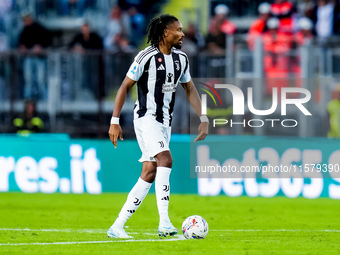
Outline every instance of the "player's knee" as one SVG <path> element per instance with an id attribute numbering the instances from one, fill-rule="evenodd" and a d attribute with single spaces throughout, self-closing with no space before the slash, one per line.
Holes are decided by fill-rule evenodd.
<path id="1" fill-rule="evenodd" d="M 155 158 L 156 158 L 157 166 L 167 167 L 171 168 L 173 163 L 173 160 L 170 151 L 165 151 L 158 154 L 157 154 Z"/>
<path id="2" fill-rule="evenodd" d="M 173 160 L 171 156 L 171 155 L 167 157 L 163 157 L 160 161 L 160 165 L 159 166 L 167 167 L 172 168 Z"/>
<path id="3" fill-rule="evenodd" d="M 151 183 L 153 183 L 154 179 L 155 181 L 156 171 L 144 171 L 146 172 L 142 172 L 141 177 L 144 181 Z"/>
<path id="4" fill-rule="evenodd" d="M 173 160 L 171 156 L 167 159 L 166 165 L 167 163 L 167 167 L 172 168 Z"/>

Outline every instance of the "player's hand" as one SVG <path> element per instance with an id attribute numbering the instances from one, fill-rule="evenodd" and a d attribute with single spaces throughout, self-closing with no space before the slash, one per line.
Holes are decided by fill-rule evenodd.
<path id="1" fill-rule="evenodd" d="M 111 123 L 110 128 L 108 133 L 111 141 L 115 147 L 116 148 L 117 148 L 117 144 L 118 136 L 120 140 L 123 140 L 122 130 L 120 125 L 118 124 L 112 124 Z"/>
<path id="2" fill-rule="evenodd" d="M 197 137 L 194 142 L 204 140 L 205 138 L 208 134 L 209 127 L 209 123 L 207 122 L 203 122 L 199 125 L 198 129 L 199 133 Z"/>

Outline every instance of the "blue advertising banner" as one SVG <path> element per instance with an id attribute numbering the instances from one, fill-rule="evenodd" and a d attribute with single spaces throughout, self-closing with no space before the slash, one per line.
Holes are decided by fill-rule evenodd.
<path id="1" fill-rule="evenodd" d="M 56 192 L 67 193 L 82 193 L 99 194 L 103 192 L 129 192 L 140 176 L 142 164 L 138 160 L 141 155 L 137 142 L 133 140 L 125 140 L 119 143 L 116 150 L 110 140 L 70 139 L 68 135 L 60 134 L 35 134 L 30 136 L 0 135 L 0 192 L 14 191 L 52 193 Z M 173 193 L 197 193 L 197 179 L 190 179 L 189 164 L 189 136 L 176 136 L 172 138 L 173 143 L 171 147 L 175 160 L 171 177 Z"/>
<path id="2" fill-rule="evenodd" d="M 302 196 L 308 198 L 328 197 L 340 200 L 340 153 L 338 140 L 323 138 L 268 137 L 252 136 L 210 136 L 200 143 L 191 143 L 191 177 L 198 178 L 198 194 L 214 196 L 214 195 L 225 194 L 229 196 L 238 196 L 245 195 L 253 197 L 259 196 L 268 197 L 279 195 L 290 197 Z"/>
<path id="3" fill-rule="evenodd" d="M 171 140 L 170 147 L 174 161 L 171 177 L 171 189 L 173 193 L 197 193 L 204 196 L 226 195 L 231 196 L 260 196 L 267 197 L 280 196 L 295 197 L 302 196 L 308 198 L 328 197 L 340 200 L 340 156 L 339 141 L 325 138 L 293 138 L 245 136 L 208 136 L 204 142 L 191 143 L 189 135 L 173 135 Z M 68 135 L 60 134 L 38 134 L 26 137 L 14 135 L 0 135 L 0 192 L 21 191 L 31 193 L 39 192 L 46 193 L 82 193 L 99 194 L 103 192 L 129 192 L 139 177 L 142 165 L 138 160 L 141 155 L 137 142 L 133 140 L 120 141 L 116 150 L 109 140 L 79 139 L 70 139 Z"/>

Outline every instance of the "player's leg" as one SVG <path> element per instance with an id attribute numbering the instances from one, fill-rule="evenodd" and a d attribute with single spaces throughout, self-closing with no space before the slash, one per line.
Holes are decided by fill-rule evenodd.
<path id="1" fill-rule="evenodd" d="M 156 162 L 149 161 L 145 161 L 143 164 L 141 177 L 139 178 L 137 182 L 128 195 L 127 199 L 118 216 L 115 222 L 110 228 L 107 233 L 108 237 L 119 238 L 130 238 L 124 230 L 124 226 L 126 222 L 136 211 L 148 193 L 152 183 L 154 181 L 156 173 Z"/>
<path id="2" fill-rule="evenodd" d="M 157 164 L 157 169 L 155 185 L 155 189 L 158 209 L 160 218 L 160 222 L 165 221 L 170 221 L 168 214 L 168 210 L 170 194 L 170 185 L 169 180 L 172 167 L 172 159 L 170 151 L 163 151 L 156 155 L 155 157 Z"/>
<path id="3" fill-rule="evenodd" d="M 169 184 L 171 169 L 173 160 L 170 151 L 166 150 L 158 153 L 155 157 L 157 164 L 157 171 L 155 181 L 155 188 L 158 210 L 159 212 L 160 222 L 158 230 L 160 236 L 175 235 L 178 231 L 172 224 L 169 218 L 168 209 L 169 205 L 170 193 L 170 182 Z"/>
<path id="4" fill-rule="evenodd" d="M 134 124 L 137 140 L 142 152 L 142 157 L 140 161 L 157 161 L 157 169 L 155 181 L 155 189 L 159 214 L 161 219 L 160 223 L 159 232 L 160 235 L 165 236 L 170 234 L 173 235 L 179 231 L 175 228 L 174 228 L 169 219 L 168 213 L 169 197 L 170 191 L 169 178 L 172 166 L 172 157 L 169 148 L 169 144 L 171 133 L 171 128 L 162 124 L 155 120 L 154 116 L 145 116 L 145 117 L 134 120 Z"/>
<path id="5" fill-rule="evenodd" d="M 142 172 L 140 178 L 149 183 L 153 183 L 155 179 L 156 175 L 156 170 L 157 166 L 156 162 L 152 161 L 145 161 L 144 163 L 143 161 Z"/>

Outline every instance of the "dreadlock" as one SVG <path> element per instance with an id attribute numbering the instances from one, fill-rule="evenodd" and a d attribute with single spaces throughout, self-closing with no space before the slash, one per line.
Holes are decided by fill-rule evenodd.
<path id="1" fill-rule="evenodd" d="M 147 28 L 148 39 L 147 43 L 151 42 L 151 46 L 158 47 L 159 44 L 163 39 L 164 32 L 168 25 L 178 20 L 176 17 L 168 14 L 164 14 L 160 16 L 153 18 Z"/>

